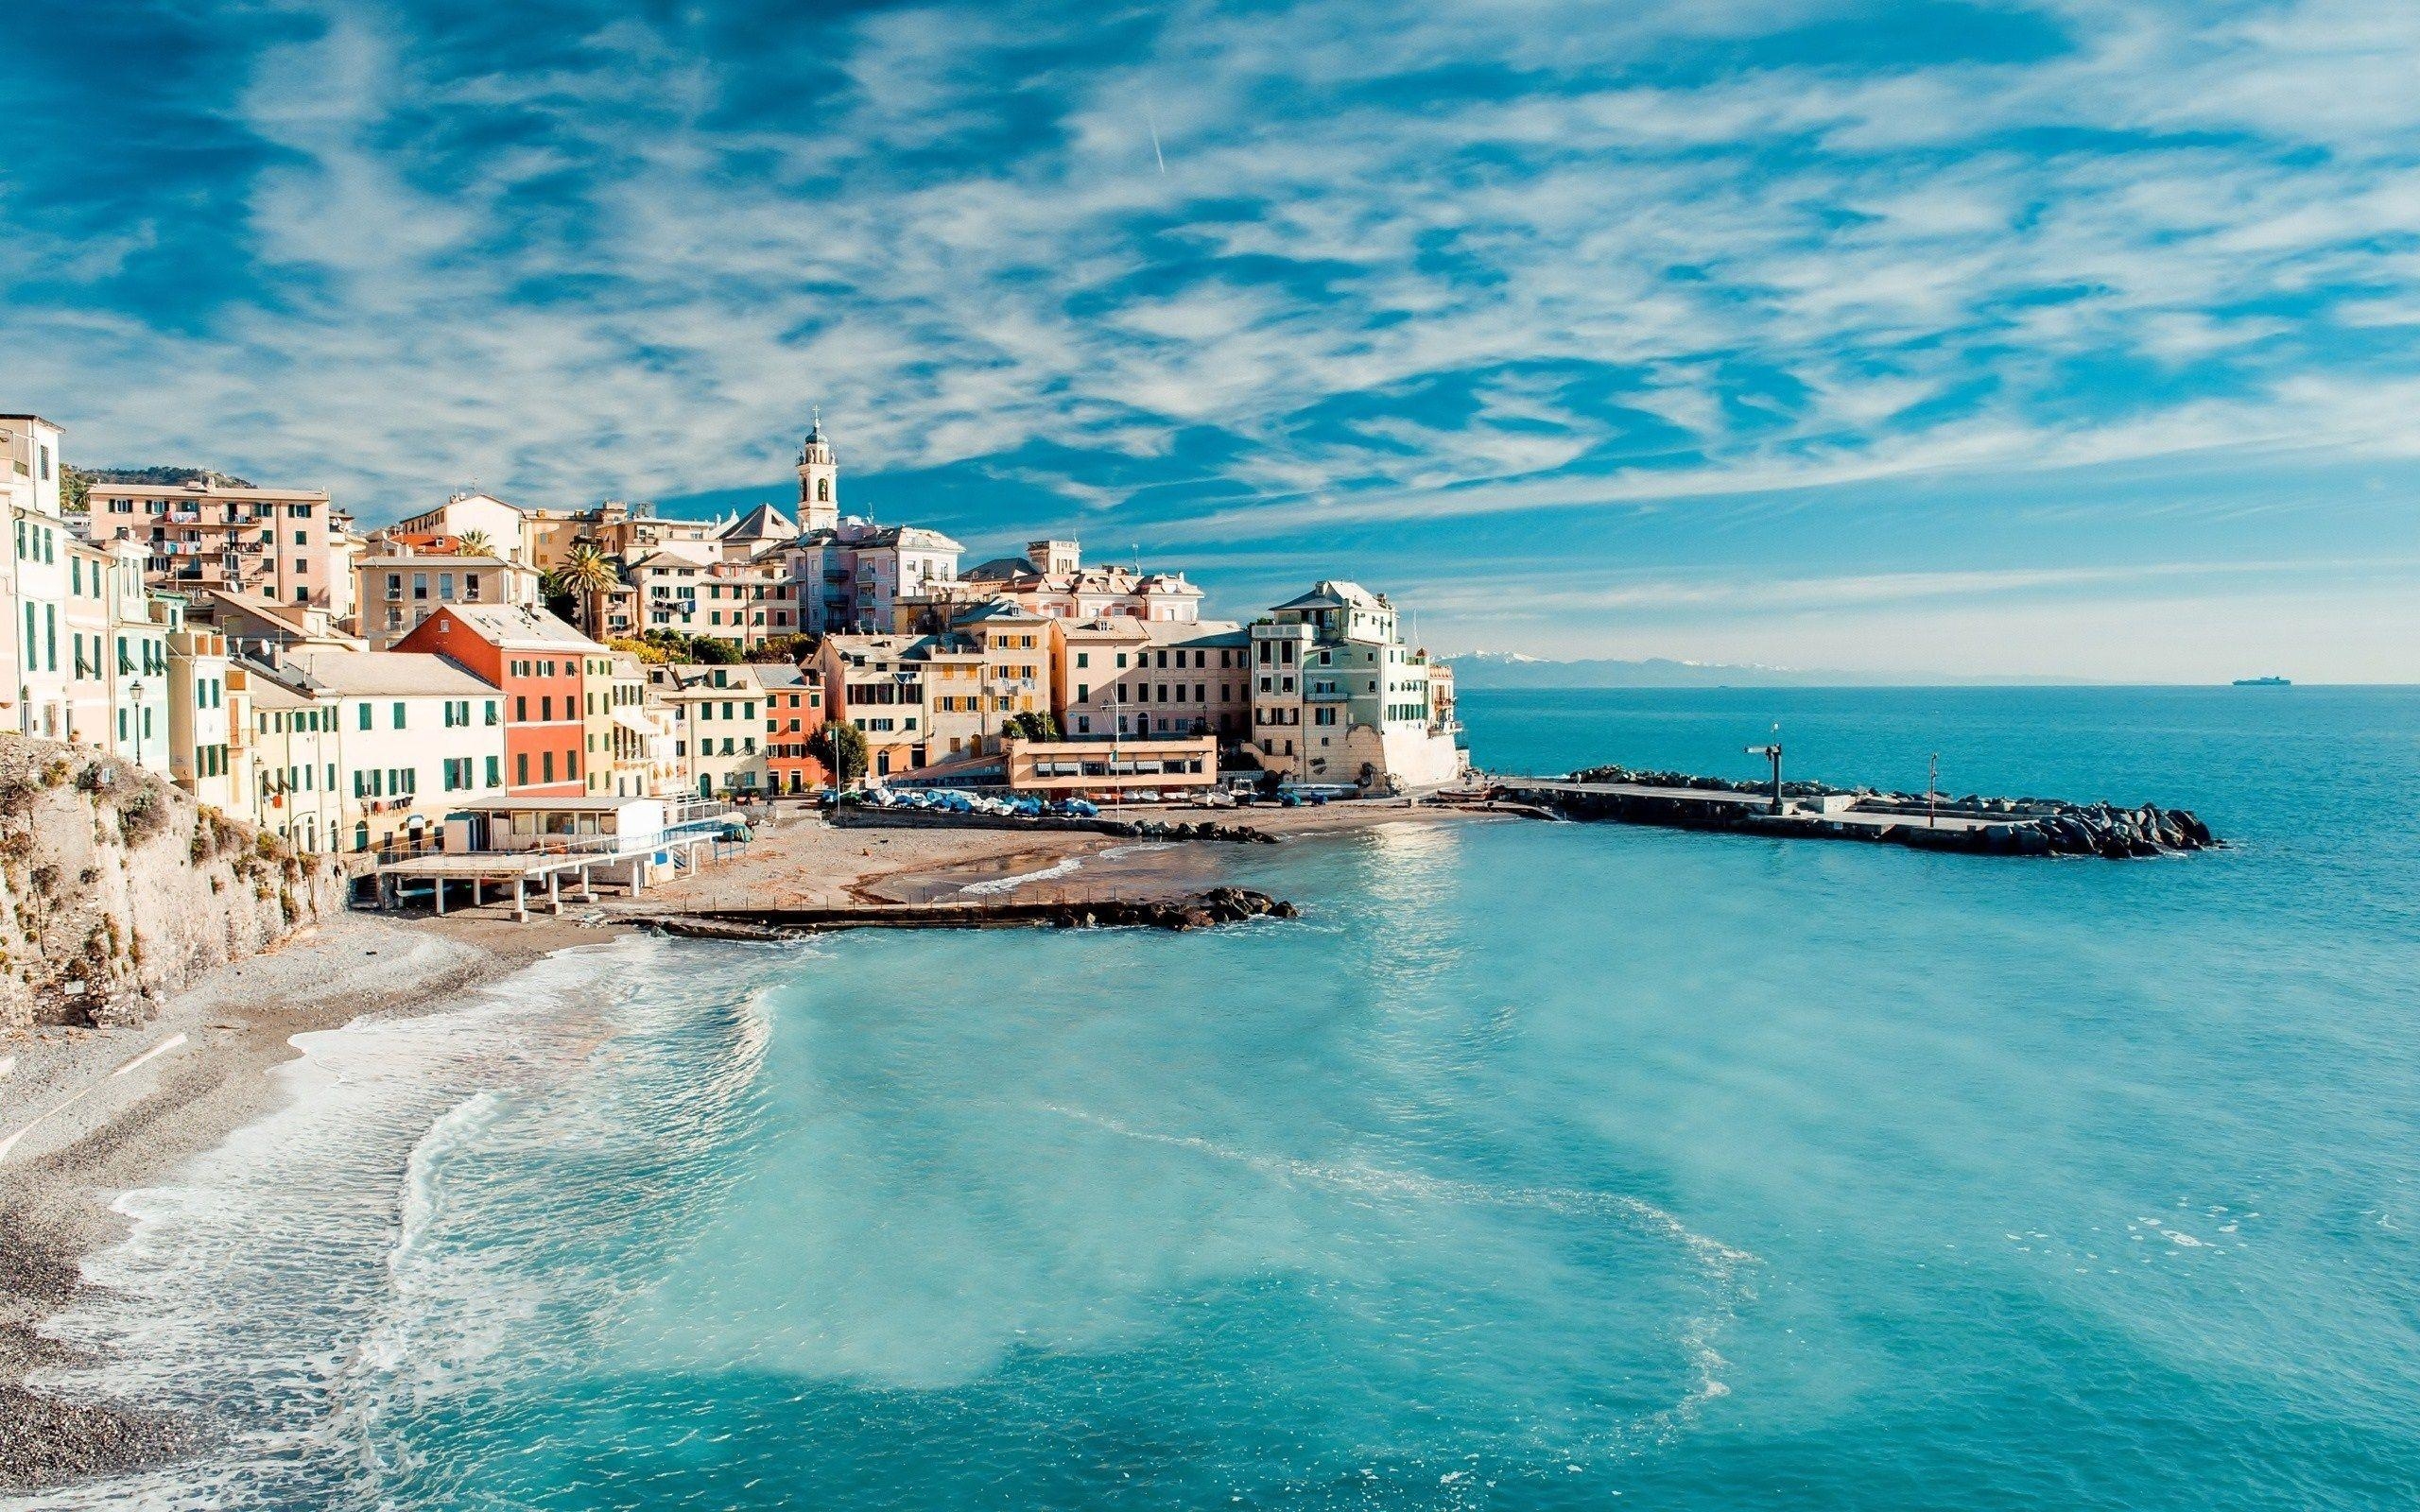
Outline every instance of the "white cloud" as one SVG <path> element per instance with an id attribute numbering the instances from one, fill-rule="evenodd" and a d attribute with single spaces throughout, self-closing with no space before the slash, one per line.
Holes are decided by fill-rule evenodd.
<path id="1" fill-rule="evenodd" d="M 1355 522 L 1720 497 L 1966 470 L 2009 472 L 2244 446 L 2409 455 L 2394 357 L 2332 360 L 2294 317 L 2223 313 L 2294 289 L 2358 285 L 2345 323 L 2420 306 L 2420 267 L 2393 239 L 2420 227 L 2411 12 L 2381 4 L 2059 7 L 2076 50 L 2037 63 L 1733 69 L 1698 83 L 1606 83 L 1635 59 L 1829 19 L 1828 5 L 1350 4 L 1169 11 L 1134 52 L 1083 60 L 1084 22 L 966 4 L 879 14 L 828 34 L 843 85 L 808 112 L 760 121 L 726 109 L 752 60 L 698 54 L 680 22 L 614 14 L 545 67 L 442 76 L 396 13 L 328 6 L 324 34 L 263 50 L 231 108 L 285 157 L 247 185 L 240 233 L 282 297 L 230 305 L 185 328 L 18 304 L 0 321 L 48 407 L 72 417 L 88 460 L 183 456 L 339 489 L 368 514 L 392 513 L 469 476 L 554 502 L 777 480 L 789 432 L 822 401 L 856 468 L 947 466 L 1043 440 L 1124 461 L 1167 454 L 1173 427 L 1208 425 L 1241 440 L 1232 482 L 1269 502 L 1212 507 L 1173 531 L 1198 540 Z M 1434 376 L 1512 362 L 1624 365 L 1638 374 L 1616 400 L 1685 432 L 1683 465 L 1595 478 L 1569 472 L 1619 428 L 1546 386 L 1490 389 L 1466 424 L 1409 409 L 1313 442 L 1294 420 L 1328 399 L 1406 393 Z M 2110 354 L 2244 365 L 2222 393 L 2076 397 L 2063 362 Z M 547 138 L 464 156 L 438 127 L 501 111 L 543 115 Z M 1424 71 L 1497 62 L 1536 86 L 1509 99 L 1434 94 Z M 994 131 L 1011 105 L 1044 124 L 990 157 L 953 161 L 950 145 Z M 2014 144 L 2022 132 L 2125 134 L 2128 151 Z M 1060 48 L 1039 74 L 1003 77 L 1004 49 Z M 1055 485 L 1087 510 L 1115 498 L 1100 475 Z M 1317 293 L 1272 276 L 1269 260 L 1324 266 Z M 579 229 L 528 223 L 543 185 Z M 1140 113 L 1149 105 L 1170 171 L 1153 168 Z M 1236 261 L 1202 279 L 1186 263 L 1204 251 Z"/>

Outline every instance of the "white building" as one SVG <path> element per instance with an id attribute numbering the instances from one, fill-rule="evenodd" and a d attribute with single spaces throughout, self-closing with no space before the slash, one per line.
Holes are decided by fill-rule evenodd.
<path id="1" fill-rule="evenodd" d="M 820 418 L 802 446 L 798 470 L 800 485 L 799 537 L 782 555 L 790 585 L 797 630 L 814 633 L 887 633 L 892 630 L 900 598 L 929 594 L 940 585 L 955 582 L 964 547 L 942 532 L 915 526 L 881 526 L 870 519 L 839 513 L 838 456 L 821 429 Z"/>
<path id="2" fill-rule="evenodd" d="M 338 730 L 338 699 L 296 690 L 253 665 L 238 664 L 230 669 L 231 685 L 241 683 L 249 703 L 251 793 L 245 817 L 260 828 L 312 854 L 340 851 L 345 831 L 343 756 Z"/>
<path id="3" fill-rule="evenodd" d="M 1326 579 L 1250 627 L 1253 656 L 1252 747 L 1262 766 L 1296 782 L 1357 785 L 1369 789 L 1413 789 L 1443 785 L 1459 779 L 1463 769 L 1448 690 L 1441 698 L 1426 654 L 1403 645 L 1392 604 L 1351 582 Z"/>
<path id="4" fill-rule="evenodd" d="M 236 772 L 232 760 L 232 730 L 229 699 L 229 661 L 225 640 L 209 628 L 185 624 L 168 632 L 167 723 L 172 774 L 176 784 L 202 803 L 234 816 L 247 813 L 251 776 Z"/>
<path id="5" fill-rule="evenodd" d="M 760 666 L 689 664 L 650 668 L 650 700 L 670 713 L 673 721 L 675 756 L 681 765 L 678 785 L 666 791 L 703 795 L 768 793 L 771 788 L 769 766 L 767 693 Z"/>
<path id="6" fill-rule="evenodd" d="M 350 851 L 433 847 L 448 813 L 471 801 L 502 798 L 506 792 L 503 693 L 442 656 L 389 652 L 300 652 L 247 667 L 257 711 L 269 701 L 261 685 L 271 682 L 336 715 L 332 753 L 339 814 L 337 848 Z"/>
<path id="7" fill-rule="evenodd" d="M 62 429 L 33 415 L 0 416 L 0 508 L 8 515 L 5 569 L 0 587 L 10 609 L 6 630 L 6 696 L 13 707 L 15 728 L 24 733 L 60 740 L 69 739 L 73 649 L 61 615 L 67 600 L 71 538 L 60 507 Z"/>
<path id="8" fill-rule="evenodd" d="M 484 538 L 492 554 L 524 565 L 535 565 L 529 512 L 481 491 L 452 494 L 443 505 L 398 522 L 380 532 L 382 538 L 423 536 L 458 539 L 466 535 Z"/>

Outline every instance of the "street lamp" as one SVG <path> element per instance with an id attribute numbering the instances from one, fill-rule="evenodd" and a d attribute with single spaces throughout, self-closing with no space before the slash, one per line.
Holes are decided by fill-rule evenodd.
<path id="1" fill-rule="evenodd" d="M 1785 807 L 1782 784 L 1782 769 L 1783 748 L 1778 733 L 1777 721 L 1772 727 L 1772 738 L 1769 744 L 1745 747 L 1745 754 L 1765 756 L 1770 760 L 1772 768 L 1772 811 L 1776 815 L 1783 814 Z"/>
<path id="2" fill-rule="evenodd" d="M 130 713 L 134 743 L 134 765 L 139 768 L 142 764 L 143 705 L 145 687 L 143 681 L 138 679 L 131 683 L 129 690 L 133 706 Z"/>

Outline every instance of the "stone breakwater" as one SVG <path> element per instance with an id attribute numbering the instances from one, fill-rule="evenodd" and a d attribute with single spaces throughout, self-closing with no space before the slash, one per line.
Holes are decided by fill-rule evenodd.
<path id="1" fill-rule="evenodd" d="M 743 940 L 771 940 L 838 930 L 868 928 L 916 929 L 974 929 L 1028 927 L 1084 928 L 1141 927 L 1181 932 L 1216 927 L 1261 918 L 1290 919 L 1301 916 L 1295 904 L 1252 889 L 1223 886 L 1184 897 L 1151 900 L 1014 900 L 918 903 L 858 903 L 827 907 L 705 909 L 637 918 L 632 921 L 686 937 Z"/>
<path id="2" fill-rule="evenodd" d="M 2079 803 L 2041 798 L 1934 797 L 1801 782 L 1783 783 L 1777 807 L 1770 783 L 1608 765 L 1587 768 L 1552 782 L 1502 783 L 1490 790 L 1490 799 L 1536 805 L 1561 817 L 1897 844 L 1912 848 L 1992 854 L 2137 859 L 2214 848 L 2221 842 L 2188 810 Z"/>
<path id="3" fill-rule="evenodd" d="M 830 821 L 838 828 L 905 828 L 956 830 L 971 829 L 1098 833 L 1116 837 L 1179 841 L 1208 841 L 1248 844 L 1275 844 L 1280 837 L 1251 826 L 1206 821 L 1168 821 L 1156 818 L 1132 819 L 1089 818 L 1051 816 L 1029 817 L 847 805 L 831 812 Z"/>

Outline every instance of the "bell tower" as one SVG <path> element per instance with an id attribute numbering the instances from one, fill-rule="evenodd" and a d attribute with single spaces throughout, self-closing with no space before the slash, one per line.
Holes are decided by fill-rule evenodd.
<path id="1" fill-rule="evenodd" d="M 838 522 L 838 466 L 834 451 L 821 430 L 819 407 L 811 429 L 803 441 L 798 465 L 800 487 L 799 524 L 802 531 L 836 527 Z"/>

